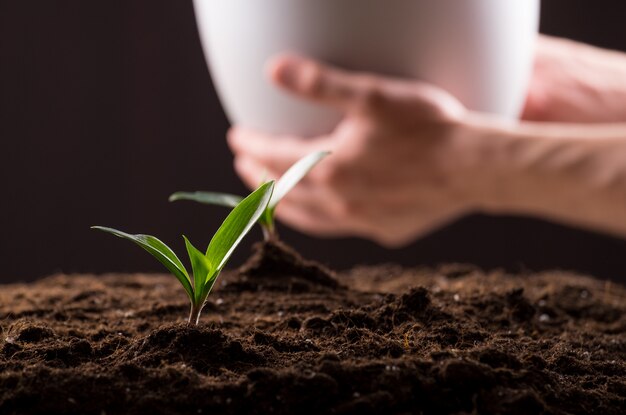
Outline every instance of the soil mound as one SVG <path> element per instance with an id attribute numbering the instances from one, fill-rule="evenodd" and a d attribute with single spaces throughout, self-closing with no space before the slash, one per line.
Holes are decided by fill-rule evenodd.
<path id="1" fill-rule="evenodd" d="M 231 282 L 228 289 L 236 291 L 246 290 L 251 291 L 287 291 L 293 293 L 299 293 L 331 289 L 343 288 L 335 277 L 333 272 L 321 264 L 314 261 L 304 259 L 298 252 L 282 242 L 278 241 L 265 241 L 257 243 L 253 246 L 253 253 L 249 260 L 239 269 L 240 278 L 236 281 Z"/>

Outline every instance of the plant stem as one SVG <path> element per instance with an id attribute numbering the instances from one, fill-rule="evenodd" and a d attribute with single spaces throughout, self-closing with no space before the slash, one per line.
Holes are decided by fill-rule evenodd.
<path id="1" fill-rule="evenodd" d="M 198 325 L 200 316 L 203 306 L 203 304 L 199 305 L 192 303 L 190 312 L 188 320 L 188 324 L 191 325 Z"/>
<path id="2" fill-rule="evenodd" d="M 261 226 L 263 233 L 263 237 L 265 242 L 276 241 L 279 239 L 278 236 L 275 226 L 273 224 L 271 225 L 261 225 Z"/>

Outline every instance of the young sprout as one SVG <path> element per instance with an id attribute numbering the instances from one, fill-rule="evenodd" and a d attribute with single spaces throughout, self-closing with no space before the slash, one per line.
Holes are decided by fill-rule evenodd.
<path id="1" fill-rule="evenodd" d="M 308 173 L 314 167 L 325 157 L 331 153 L 324 150 L 307 155 L 292 165 L 276 183 L 275 190 L 267 207 L 259 219 L 258 222 L 262 229 L 265 241 L 274 240 L 278 239 L 275 225 L 274 214 L 277 205 Z M 171 195 L 168 201 L 189 200 L 205 204 L 225 206 L 226 207 L 233 207 L 242 200 L 241 196 L 224 193 L 198 191 L 196 192 L 178 192 Z"/>
<path id="2" fill-rule="evenodd" d="M 204 304 L 220 273 L 235 249 L 244 237 L 264 213 L 271 198 L 274 188 L 274 181 L 262 185 L 255 191 L 235 205 L 234 208 L 224 221 L 211 240 L 205 254 L 196 249 L 188 239 L 183 235 L 193 271 L 193 280 L 180 260 L 168 246 L 158 239 L 149 235 L 132 235 L 110 228 L 94 226 L 94 228 L 134 242 L 147 251 L 163 264 L 182 284 L 191 302 L 191 308 L 188 323 L 197 325 Z"/>

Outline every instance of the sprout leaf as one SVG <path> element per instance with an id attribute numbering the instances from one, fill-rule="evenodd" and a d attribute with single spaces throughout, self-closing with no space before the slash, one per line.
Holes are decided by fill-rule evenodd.
<path id="1" fill-rule="evenodd" d="M 210 271 L 210 265 L 208 260 L 205 255 L 196 248 L 193 245 L 185 236 L 183 236 L 188 254 L 190 259 L 193 271 L 193 276 L 195 297 L 194 300 L 197 304 L 204 300 L 201 296 Z"/>
<path id="2" fill-rule="evenodd" d="M 91 228 L 106 232 L 127 240 L 134 242 L 152 255 L 164 265 L 182 284 L 190 299 L 194 299 L 194 293 L 188 273 L 186 269 L 180 260 L 172 250 L 165 244 L 154 236 L 140 234 L 134 235 L 128 234 L 115 229 L 99 226 L 95 226 Z"/>
<path id="3" fill-rule="evenodd" d="M 237 206 L 243 199 L 241 196 L 224 193 L 206 192 L 199 191 L 195 192 L 176 192 L 169 197 L 170 202 L 182 200 L 189 200 L 205 204 L 216 205 L 233 208 Z"/>
<path id="4" fill-rule="evenodd" d="M 266 209 L 274 188 L 274 182 L 272 181 L 262 185 L 255 191 L 243 200 L 233 209 L 213 237 L 206 252 L 206 256 L 210 263 L 212 272 L 219 272 L 224 266 L 234 250 L 244 237 L 258 220 Z"/>
<path id="5" fill-rule="evenodd" d="M 276 187 L 267 209 L 273 210 L 276 206 L 285 196 L 288 193 L 299 183 L 315 165 L 325 157 L 331 153 L 327 151 L 322 151 L 318 152 L 312 153 L 304 157 L 291 166 L 276 183 Z"/>

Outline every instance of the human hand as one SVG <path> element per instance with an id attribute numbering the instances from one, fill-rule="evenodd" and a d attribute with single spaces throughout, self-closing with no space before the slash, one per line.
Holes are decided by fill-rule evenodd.
<path id="1" fill-rule="evenodd" d="M 255 187 L 265 171 L 271 177 L 278 177 L 295 161 L 313 151 L 330 150 L 333 154 L 317 166 L 279 205 L 276 217 L 298 230 L 320 236 L 360 236 L 373 239 L 386 246 L 401 245 L 479 206 L 482 190 L 488 181 L 481 160 L 479 140 L 468 139 L 471 128 L 466 122 L 468 112 L 456 99 L 438 88 L 419 82 L 398 80 L 340 70 L 306 59 L 292 56 L 278 58 L 270 65 L 269 76 L 278 85 L 302 98 L 340 109 L 346 116 L 331 134 L 313 138 L 269 135 L 236 127 L 229 132 L 228 142 L 235 155 L 235 170 L 249 187 Z"/>
<path id="2" fill-rule="evenodd" d="M 526 120 L 546 122 L 611 123 L 626 121 L 626 108 L 623 104 L 626 99 L 626 54 L 602 49 L 573 41 L 545 36 L 540 36 L 537 43 L 534 72 L 522 118 Z"/>

